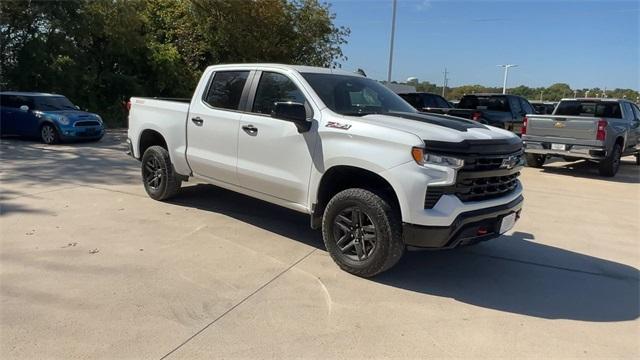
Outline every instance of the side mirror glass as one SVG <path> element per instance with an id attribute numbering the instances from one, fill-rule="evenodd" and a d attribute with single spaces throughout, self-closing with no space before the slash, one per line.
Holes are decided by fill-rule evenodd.
<path id="1" fill-rule="evenodd" d="M 271 114 L 272 117 L 279 119 L 293 122 L 298 128 L 298 132 L 304 132 L 309 130 L 311 126 L 311 122 L 307 120 L 306 109 L 304 105 L 300 103 L 292 102 L 276 102 L 273 110 Z"/>
<path id="2" fill-rule="evenodd" d="M 26 105 L 22 105 L 21 107 L 20 105 L 20 110 L 25 112 L 28 111 L 29 111 L 29 107 Z"/>

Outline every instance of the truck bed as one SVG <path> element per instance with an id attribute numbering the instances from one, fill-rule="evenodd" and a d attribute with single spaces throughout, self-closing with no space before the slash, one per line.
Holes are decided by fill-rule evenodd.
<path id="1" fill-rule="evenodd" d="M 156 131 L 164 136 L 170 153 L 171 160 L 177 172 L 181 174 L 189 174 L 190 170 L 185 158 L 186 146 L 186 121 L 188 116 L 190 99 L 173 99 L 148 98 L 134 97 L 130 100 L 133 105 L 129 114 L 129 132 L 131 139 L 134 144 L 138 144 L 138 140 L 143 130 L 148 131 Z M 134 157 L 139 158 L 143 155 L 139 153 L 139 149 L 134 148 L 133 153 Z"/>

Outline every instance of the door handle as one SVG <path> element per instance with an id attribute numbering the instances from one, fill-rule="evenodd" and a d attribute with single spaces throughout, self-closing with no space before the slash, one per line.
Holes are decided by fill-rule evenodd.
<path id="1" fill-rule="evenodd" d="M 199 117 L 196 117 L 191 119 L 193 123 L 197 125 L 198 126 L 202 126 L 204 121 L 203 119 Z"/>
<path id="2" fill-rule="evenodd" d="M 242 128 L 246 133 L 252 136 L 256 136 L 259 129 L 252 125 L 243 125 Z"/>

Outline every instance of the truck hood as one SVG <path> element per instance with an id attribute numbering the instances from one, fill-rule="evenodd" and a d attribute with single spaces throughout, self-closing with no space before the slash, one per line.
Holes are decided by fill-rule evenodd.
<path id="1" fill-rule="evenodd" d="M 377 114 L 367 115 L 356 119 L 358 120 L 369 123 L 415 134 L 427 142 L 431 141 L 457 143 L 469 140 L 473 141 L 480 140 L 499 140 L 504 139 L 511 140 L 518 139 L 516 135 L 509 131 L 490 126 L 484 125 L 473 121 L 446 115 L 425 114 L 419 113 L 395 113 L 393 114 Z"/>

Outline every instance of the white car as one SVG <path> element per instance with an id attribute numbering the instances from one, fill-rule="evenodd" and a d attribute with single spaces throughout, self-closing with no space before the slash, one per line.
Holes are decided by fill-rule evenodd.
<path id="1" fill-rule="evenodd" d="M 511 132 L 456 117 L 420 113 L 380 83 L 359 75 L 334 69 L 274 64 L 213 65 L 205 70 L 190 102 L 131 97 L 128 139 L 131 155 L 142 161 L 143 182 L 149 197 L 163 201 L 177 193 L 183 180 L 194 177 L 224 188 L 309 214 L 312 228 L 321 228 L 326 248 L 336 263 L 343 269 L 358 276 L 369 277 L 389 269 L 398 262 L 407 247 L 451 248 L 493 238 L 511 229 L 519 217 L 523 200 L 519 172 L 523 164 L 521 140 Z"/>

